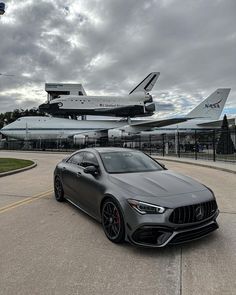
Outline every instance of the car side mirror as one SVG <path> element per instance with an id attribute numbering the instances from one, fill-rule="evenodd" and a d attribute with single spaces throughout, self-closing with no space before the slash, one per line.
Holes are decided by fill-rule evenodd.
<path id="1" fill-rule="evenodd" d="M 164 163 L 160 162 L 157 163 L 165 170 L 167 170 L 167 169 Z"/>
<path id="2" fill-rule="evenodd" d="M 98 168 L 95 166 L 91 166 L 93 165 L 89 166 L 88 166 L 84 168 L 84 173 L 94 175 L 92 176 L 97 176 L 98 174 Z"/>

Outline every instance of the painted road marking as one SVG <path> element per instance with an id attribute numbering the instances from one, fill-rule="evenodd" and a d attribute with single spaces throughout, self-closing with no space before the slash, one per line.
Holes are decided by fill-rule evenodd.
<path id="1" fill-rule="evenodd" d="M 12 203 L 4 207 L 0 208 L 0 214 L 4 212 L 8 211 L 15 208 L 34 201 L 47 196 L 53 192 L 52 188 L 51 190 L 49 190 L 45 192 L 35 195 L 31 197 L 26 198 L 20 201 Z"/>

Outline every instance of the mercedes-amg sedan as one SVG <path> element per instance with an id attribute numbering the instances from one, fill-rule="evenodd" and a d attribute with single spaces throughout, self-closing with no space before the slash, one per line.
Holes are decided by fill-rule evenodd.
<path id="1" fill-rule="evenodd" d="M 216 220 L 219 212 L 214 194 L 210 189 L 193 179 L 167 169 L 161 164 L 142 152 L 134 150 L 121 148 L 91 148 L 77 151 L 65 159 L 56 166 L 54 173 L 54 179 L 55 197 L 57 201 L 67 200 L 100 222 L 108 239 L 116 243 L 126 241 L 139 246 L 160 247 L 170 244 L 177 244 L 197 239 L 207 235 L 218 228 Z"/>

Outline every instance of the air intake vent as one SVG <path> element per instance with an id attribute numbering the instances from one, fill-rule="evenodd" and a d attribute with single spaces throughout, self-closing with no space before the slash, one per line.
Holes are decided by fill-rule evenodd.
<path id="1" fill-rule="evenodd" d="M 180 224 L 191 223 L 198 222 L 207 218 L 211 216 L 215 213 L 217 209 L 217 205 L 215 200 L 211 201 L 198 204 L 181 207 L 174 209 L 169 219 L 171 223 Z"/>

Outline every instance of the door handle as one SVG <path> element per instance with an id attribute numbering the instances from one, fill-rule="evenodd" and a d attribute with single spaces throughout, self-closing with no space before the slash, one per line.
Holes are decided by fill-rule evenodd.
<path id="1" fill-rule="evenodd" d="M 77 172 L 77 177 L 80 177 L 82 175 L 81 172 Z"/>

